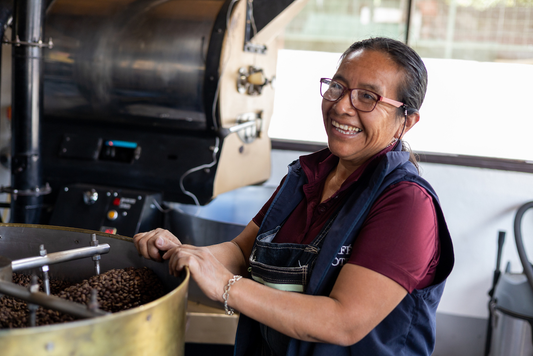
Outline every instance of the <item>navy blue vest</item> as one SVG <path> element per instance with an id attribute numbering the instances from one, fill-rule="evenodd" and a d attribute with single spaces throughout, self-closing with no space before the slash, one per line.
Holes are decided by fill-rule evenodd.
<path id="1" fill-rule="evenodd" d="M 432 196 L 438 220 L 439 235 L 441 244 L 441 254 L 434 283 L 425 289 L 415 290 L 406 296 L 402 301 L 383 321 L 358 343 L 348 347 L 329 344 L 308 342 L 291 339 L 287 354 L 291 356 L 372 355 L 431 355 L 435 345 L 436 310 L 443 292 L 446 279 L 453 268 L 454 256 L 451 238 L 436 194 L 431 186 L 419 176 L 417 170 L 409 160 L 409 153 L 401 151 L 401 142 L 393 150 L 387 153 L 372 170 L 367 168 L 358 181 L 357 187 L 341 209 L 331 229 L 317 258 L 305 293 L 312 295 L 329 295 L 342 266 L 334 263 L 342 246 L 353 244 L 372 205 L 384 190 L 391 185 L 403 181 L 414 182 L 427 190 Z M 289 173 L 263 220 L 259 233 L 270 230 L 280 225 L 289 215 L 303 198 L 302 186 L 308 182 L 298 160 L 289 165 Z M 241 313 L 235 344 L 235 356 L 243 356 L 256 355 L 255 347 L 261 344 L 258 323 Z"/>

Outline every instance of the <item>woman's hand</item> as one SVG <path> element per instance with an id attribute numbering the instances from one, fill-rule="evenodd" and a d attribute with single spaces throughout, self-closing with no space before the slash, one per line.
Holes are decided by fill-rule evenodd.
<path id="1" fill-rule="evenodd" d="M 181 243 L 172 233 L 164 229 L 158 228 L 151 231 L 136 234 L 133 238 L 135 246 L 139 252 L 143 257 L 157 261 L 162 261 L 163 259 L 160 254 L 160 251 L 165 252 L 177 246 L 181 246 Z"/>
<path id="2" fill-rule="evenodd" d="M 223 302 L 222 296 L 224 292 L 224 288 L 233 275 L 213 254 L 208 247 L 200 247 L 189 245 L 179 245 L 166 252 L 163 256 L 163 259 L 169 259 L 169 273 L 177 277 L 184 266 L 188 266 L 192 277 L 206 296 L 213 300 Z"/>

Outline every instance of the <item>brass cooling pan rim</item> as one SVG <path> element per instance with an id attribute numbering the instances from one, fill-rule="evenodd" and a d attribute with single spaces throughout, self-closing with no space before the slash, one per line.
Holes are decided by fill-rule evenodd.
<path id="1" fill-rule="evenodd" d="M 185 334 L 187 301 L 190 273 L 187 267 L 180 276 L 181 283 L 165 295 L 152 302 L 130 309 L 94 318 L 56 324 L 31 327 L 0 330 L 0 348 L 2 356 L 19 356 L 31 354 L 35 356 L 68 355 L 103 355 L 124 356 L 157 354 L 158 355 L 183 355 Z M 68 232 L 86 234 L 96 233 L 96 235 L 132 243 L 131 238 L 83 229 L 42 225 L 18 224 L 7 224 L 1 223 L 0 232 L 4 229 L 23 229 L 30 228 L 55 230 L 60 235 Z M 167 267 L 161 263 L 159 269 Z"/>

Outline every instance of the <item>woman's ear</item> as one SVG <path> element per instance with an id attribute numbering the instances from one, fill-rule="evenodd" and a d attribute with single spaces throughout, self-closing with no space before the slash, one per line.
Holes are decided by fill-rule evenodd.
<path id="1" fill-rule="evenodd" d="M 420 116 L 419 112 L 415 112 L 406 116 L 405 117 L 405 128 L 404 128 L 402 136 L 403 136 L 420 120 Z"/>

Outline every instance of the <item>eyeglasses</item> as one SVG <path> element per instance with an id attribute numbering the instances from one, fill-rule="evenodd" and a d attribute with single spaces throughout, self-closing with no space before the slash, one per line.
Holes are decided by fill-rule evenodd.
<path id="1" fill-rule="evenodd" d="M 386 98 L 368 90 L 355 88 L 351 89 L 347 88 L 337 81 L 327 78 L 321 78 L 320 81 L 321 85 L 320 89 L 321 95 L 324 99 L 331 102 L 335 102 L 339 100 L 344 96 L 346 92 L 350 92 L 350 100 L 353 107 L 362 112 L 369 112 L 373 111 L 379 101 L 382 101 L 398 108 L 403 108 L 407 109 L 407 107 L 404 103 L 391 99 Z"/>

